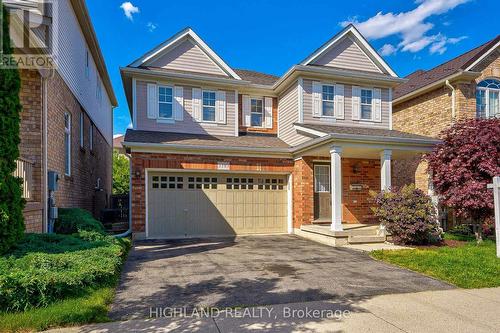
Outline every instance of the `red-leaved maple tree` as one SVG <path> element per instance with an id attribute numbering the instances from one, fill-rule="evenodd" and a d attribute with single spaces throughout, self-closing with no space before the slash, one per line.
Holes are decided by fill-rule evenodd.
<path id="1" fill-rule="evenodd" d="M 435 150 L 426 156 L 431 174 L 435 192 L 439 195 L 443 204 L 454 209 L 458 217 L 471 218 L 478 222 L 493 215 L 494 207 L 492 190 L 487 188 L 487 184 L 492 183 L 493 176 L 500 176 L 500 119 L 472 119 L 459 122 L 441 133 L 442 143 L 438 144 Z"/>

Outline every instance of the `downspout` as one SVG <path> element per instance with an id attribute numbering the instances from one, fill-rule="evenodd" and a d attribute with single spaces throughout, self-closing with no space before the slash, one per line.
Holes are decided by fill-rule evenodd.
<path id="1" fill-rule="evenodd" d="M 42 216 L 43 232 L 48 232 L 48 212 L 47 208 L 48 204 L 47 178 L 48 166 L 48 97 L 48 80 L 54 77 L 54 69 L 49 69 L 47 70 L 40 70 L 39 72 L 41 77 L 42 93 L 42 162 L 42 212 Z"/>
<path id="2" fill-rule="evenodd" d="M 452 120 L 453 122 L 456 116 L 455 108 L 455 104 L 456 94 L 455 89 L 450 83 L 448 79 L 447 81 L 446 79 L 445 84 L 452 92 Z"/>
<path id="3" fill-rule="evenodd" d="M 128 230 L 122 233 L 115 235 L 114 236 L 114 237 L 119 238 L 123 238 L 129 236 L 132 232 L 132 156 L 128 154 L 124 154 L 129 158 L 129 213 L 128 211 L 129 219 L 129 226 Z"/>

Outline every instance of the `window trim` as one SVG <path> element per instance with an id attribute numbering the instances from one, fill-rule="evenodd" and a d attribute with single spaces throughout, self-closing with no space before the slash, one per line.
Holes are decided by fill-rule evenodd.
<path id="1" fill-rule="evenodd" d="M 373 101 L 373 96 L 374 94 L 373 89 L 374 91 L 373 87 L 360 87 L 359 114 L 359 120 L 361 121 L 370 122 L 374 122 L 374 118 Z M 364 105 L 369 105 L 365 103 L 362 103 L 362 91 L 364 90 L 371 91 L 371 103 L 369 104 L 371 108 L 371 116 L 368 120 L 368 118 L 363 118 L 362 107 Z"/>
<path id="2" fill-rule="evenodd" d="M 85 125 L 84 117 L 84 113 L 82 110 L 80 113 L 79 125 L 80 127 L 80 148 L 84 149 L 84 123 Z"/>
<path id="3" fill-rule="evenodd" d="M 493 88 L 489 87 L 476 87 L 476 118 L 481 119 L 487 119 L 495 117 L 496 114 L 500 116 L 500 89 Z M 478 116 L 477 90 L 478 91 L 484 91 L 485 93 L 485 105 L 484 103 L 485 109 L 485 118 L 479 117 Z M 498 98 L 499 108 L 499 112 L 494 115 L 490 114 L 490 92 L 492 91 L 498 93 L 499 97 Z"/>
<path id="4" fill-rule="evenodd" d="M 72 155 L 71 142 L 71 127 L 72 129 L 71 122 L 72 120 L 71 113 L 65 111 L 64 116 L 64 164 L 65 162 L 64 169 L 64 174 L 67 176 L 71 176 L 72 169 L 71 166 L 72 158 L 71 153 Z M 66 141 L 67 140 L 68 145 L 66 148 Z M 66 122 L 66 117 L 68 120 L 67 124 Z"/>
<path id="5" fill-rule="evenodd" d="M 201 121 L 207 123 L 216 123 L 217 121 L 217 91 L 208 89 L 202 89 L 201 98 Z M 213 106 L 214 110 L 214 120 L 205 120 L 204 117 L 204 107 L 205 107 L 203 95 L 205 92 L 209 93 L 213 93 L 215 98 L 215 105 Z M 212 107 L 212 106 L 207 105 L 207 107 L 213 108 Z"/>
<path id="6" fill-rule="evenodd" d="M 313 182 L 314 180 L 314 187 L 313 189 L 314 193 L 331 193 L 331 166 L 328 164 L 315 164 L 314 167 Z M 327 173 L 329 181 L 328 184 L 328 190 L 324 191 L 318 191 L 317 187 L 316 176 L 318 172 L 317 173 L 317 168 L 326 168 L 328 169 L 328 173 Z"/>
<path id="7" fill-rule="evenodd" d="M 265 122 L 265 118 L 264 120 L 265 114 L 265 104 L 264 97 L 250 96 L 250 127 L 255 128 L 264 128 Z M 252 112 L 252 104 L 252 100 L 260 101 L 262 102 L 261 117 L 261 124 L 260 126 L 256 126 L 252 125 L 252 113 L 254 114 L 258 114 L 256 112 Z"/>
<path id="8" fill-rule="evenodd" d="M 161 84 L 157 84 L 157 101 L 158 105 L 157 116 L 157 120 L 159 120 L 159 122 L 164 121 L 168 121 L 167 123 L 174 120 L 174 102 L 173 104 L 174 96 L 174 87 L 170 85 Z M 160 102 L 160 88 L 166 88 L 171 89 L 172 95 L 172 101 L 170 102 Z M 160 104 L 171 104 L 172 108 L 172 115 L 169 119 L 169 117 L 161 117 L 160 114 Z"/>
<path id="9" fill-rule="evenodd" d="M 333 83 L 322 83 L 321 86 L 321 118 L 336 119 L 335 112 L 335 88 L 335 84 Z M 323 87 L 325 86 L 329 86 L 333 88 L 333 99 L 331 100 L 325 100 L 323 97 Z M 324 103 L 325 101 L 334 103 L 333 104 L 333 115 L 331 116 L 325 115 L 324 112 Z"/>

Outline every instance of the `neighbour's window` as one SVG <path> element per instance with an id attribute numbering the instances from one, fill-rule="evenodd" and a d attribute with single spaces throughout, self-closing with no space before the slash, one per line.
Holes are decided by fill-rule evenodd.
<path id="1" fill-rule="evenodd" d="M 371 120 L 372 118 L 372 98 L 373 94 L 371 89 L 361 89 L 361 119 L 366 120 Z"/>
<path id="2" fill-rule="evenodd" d="M 316 193 L 325 192 L 330 192 L 330 166 L 328 165 L 315 165 L 314 168 L 314 183 L 315 191 Z"/>
<path id="3" fill-rule="evenodd" d="M 80 114 L 79 124 L 80 128 L 80 147 L 83 148 L 84 148 L 84 114 L 82 111 Z"/>
<path id="4" fill-rule="evenodd" d="M 252 98 L 251 101 L 251 126 L 258 127 L 262 127 L 263 119 L 263 101 L 262 99 Z"/>
<path id="5" fill-rule="evenodd" d="M 173 117 L 173 89 L 170 87 L 164 86 L 160 86 L 158 91 L 159 105 L 159 118 L 164 119 L 172 119 Z"/>
<path id="6" fill-rule="evenodd" d="M 65 174 L 69 176 L 71 175 L 71 116 L 69 113 L 65 113 L 64 116 L 64 145 L 65 149 L 64 153 L 65 169 Z"/>
<path id="7" fill-rule="evenodd" d="M 322 116 L 329 117 L 334 117 L 334 86 L 332 85 L 323 85 L 322 88 Z"/>
<path id="8" fill-rule="evenodd" d="M 93 136 L 94 130 L 94 126 L 92 123 L 89 128 L 89 148 L 92 152 L 93 150 L 93 145 L 94 141 Z"/>
<path id="9" fill-rule="evenodd" d="M 100 79 L 98 75 L 97 74 L 96 85 L 96 96 L 98 103 L 101 103 L 102 99 L 102 84 Z"/>
<path id="10" fill-rule="evenodd" d="M 482 80 L 477 86 L 476 95 L 476 114 L 478 118 L 500 117 L 500 80 L 492 79 Z"/>
<path id="11" fill-rule="evenodd" d="M 89 78 L 90 76 L 90 57 L 89 52 L 87 49 L 85 52 L 85 74 L 86 78 Z"/>
<path id="12" fill-rule="evenodd" d="M 203 121 L 215 122 L 215 109 L 216 93 L 213 91 L 203 91 L 203 113 L 202 117 Z"/>

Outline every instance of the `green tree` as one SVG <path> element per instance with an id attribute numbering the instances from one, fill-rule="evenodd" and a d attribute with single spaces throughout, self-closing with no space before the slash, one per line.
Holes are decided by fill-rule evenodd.
<path id="1" fill-rule="evenodd" d="M 129 192 L 129 159 L 125 155 L 121 154 L 114 150 L 113 153 L 113 194 L 125 194 Z"/>
<path id="2" fill-rule="evenodd" d="M 15 160 L 19 157 L 19 150 L 18 145 L 20 142 L 19 133 L 20 113 L 22 108 L 19 100 L 20 82 L 20 76 L 17 68 L 0 68 L 0 253 L 3 253 L 23 237 L 24 233 L 24 221 L 22 212 L 24 205 L 24 199 L 22 199 L 21 180 L 13 176 L 16 166 Z M 12 49 L 10 43 L 8 16 L 7 10 L 2 6 L 2 11 L 3 47 L 1 56 L 5 58 L 12 55 Z"/>

